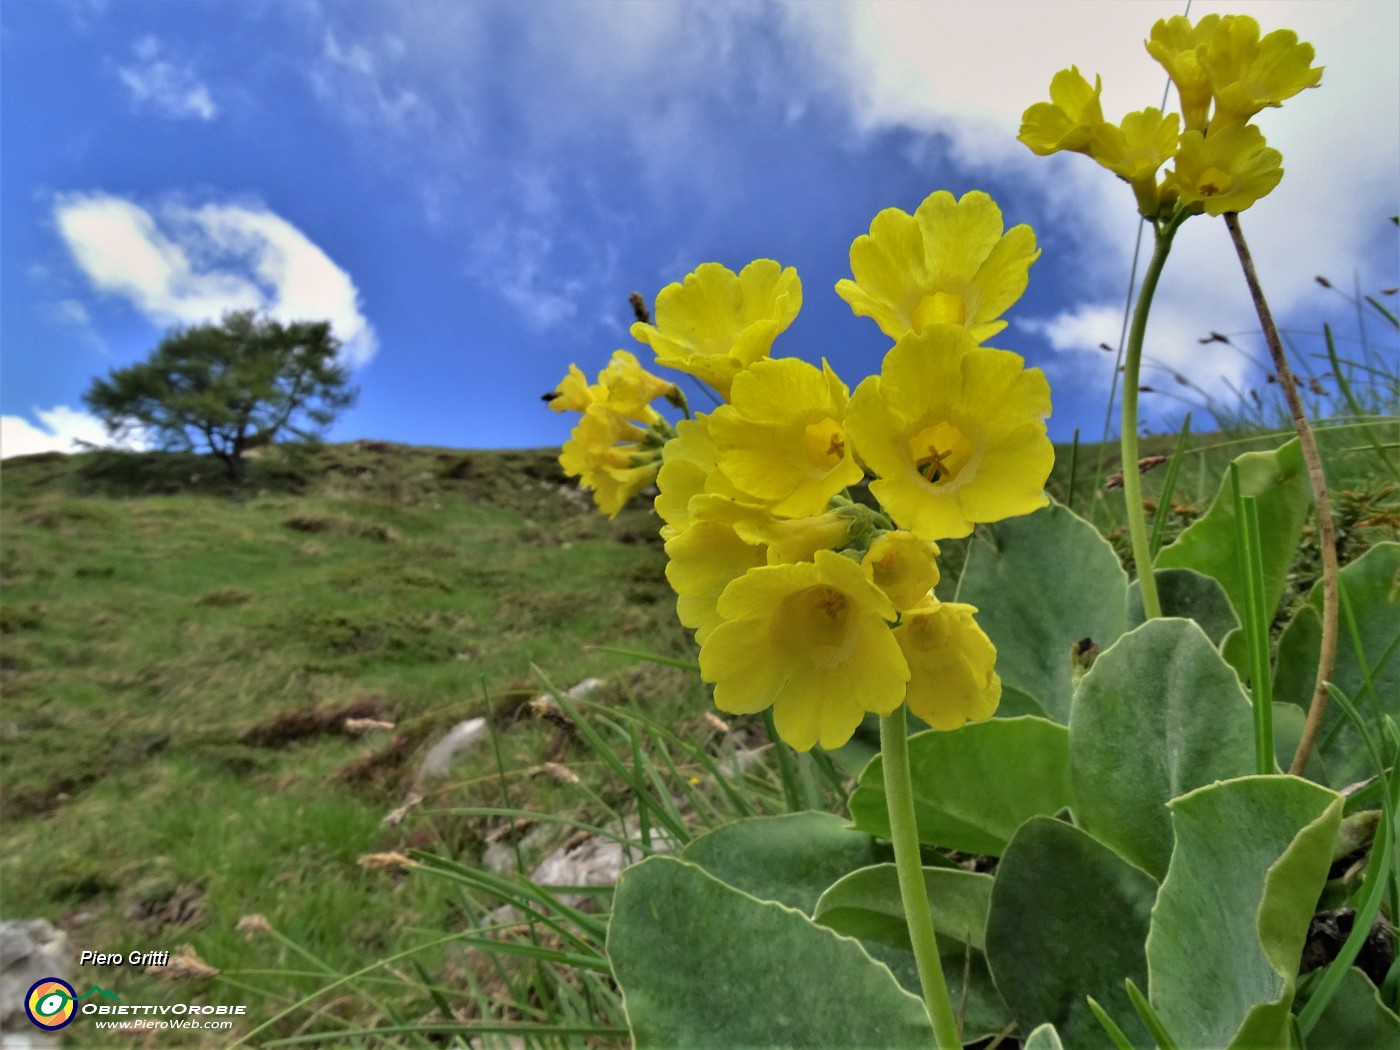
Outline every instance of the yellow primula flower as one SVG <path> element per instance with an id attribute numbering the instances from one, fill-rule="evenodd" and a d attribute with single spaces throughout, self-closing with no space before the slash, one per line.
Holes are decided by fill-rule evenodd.
<path id="1" fill-rule="evenodd" d="M 707 481 L 715 470 L 715 450 L 709 434 L 708 415 L 698 414 L 692 419 L 679 421 L 676 426 L 676 436 L 665 443 L 662 454 L 662 465 L 657 477 L 658 494 L 654 502 L 655 511 L 666 525 L 662 535 L 667 538 L 685 529 L 691 523 L 688 508 L 692 497 L 706 491 Z"/>
<path id="2" fill-rule="evenodd" d="M 872 317 L 886 335 L 896 340 L 931 323 L 945 322 L 966 327 L 979 342 L 999 333 L 1007 323 L 998 319 L 1026 290 L 1029 267 L 1039 255 L 1032 228 L 1021 224 L 1004 233 L 1002 212 L 987 194 L 976 190 L 957 200 L 947 191 L 937 191 L 925 199 L 912 216 L 898 209 L 883 209 L 872 222 L 869 234 L 858 237 L 849 249 L 853 278 L 839 281 L 835 289 L 858 316 Z"/>
<path id="3" fill-rule="evenodd" d="M 1219 15 L 1205 15 L 1194 27 L 1187 17 L 1179 15 L 1155 23 L 1145 44 L 1149 54 L 1165 68 L 1178 92 L 1186 129 L 1203 131 L 1207 124 L 1212 96 L 1210 79 L 1200 61 L 1198 51 L 1210 42 L 1221 20 Z"/>
<path id="4" fill-rule="evenodd" d="M 801 283 L 794 268 L 783 269 L 773 260 L 762 259 L 750 263 L 737 275 L 718 263 L 704 263 L 680 283 L 672 283 L 658 294 L 655 305 L 656 325 L 637 322 L 631 328 L 632 337 L 652 347 L 659 365 L 693 375 L 712 385 L 727 400 L 734 375 L 768 354 L 775 337 L 790 325 L 802 306 Z"/>
<path id="5" fill-rule="evenodd" d="M 1023 358 L 1012 352 L 981 347 L 968 331 L 944 323 L 904 337 L 886 356 L 880 375 L 868 377 L 856 388 L 847 412 L 847 430 L 865 464 L 878 476 L 870 490 L 898 525 L 930 541 L 969 535 L 975 522 L 992 522 L 1031 512 L 1047 504 L 1043 489 L 1055 456 L 1043 422 L 1051 410 L 1050 389 L 1042 371 L 1025 368 Z"/>
<path id="6" fill-rule="evenodd" d="M 1254 124 L 1236 123 L 1212 130 L 1207 135 L 1194 131 L 1183 134 L 1174 169 L 1167 176 L 1168 185 L 1176 190 L 1184 204 L 1201 206 L 1208 213 L 1214 216 L 1245 210 L 1277 186 L 1283 175 L 1280 152 L 1268 147 L 1263 135 Z"/>
<path id="7" fill-rule="evenodd" d="M 862 569 L 870 580 L 888 595 L 897 609 L 902 611 L 912 609 L 924 602 L 938 582 L 940 574 L 935 559 L 939 551 L 937 545 L 908 531 L 882 532 L 870 545 L 861 563 Z"/>
<path id="8" fill-rule="evenodd" d="M 598 375 L 598 385 L 604 392 L 607 403 L 617 412 L 627 417 L 650 425 L 660 420 L 660 414 L 650 407 L 650 402 L 657 398 L 674 394 L 676 388 L 674 383 L 646 372 L 633 354 L 624 350 L 616 350 L 609 363 Z"/>
<path id="9" fill-rule="evenodd" d="M 923 607 L 904 614 L 901 623 L 893 632 L 911 673 L 906 699 L 910 710 L 935 730 L 956 730 L 968 721 L 982 721 L 992 716 L 999 703 L 1002 682 L 995 672 L 996 648 L 972 617 L 977 610 L 971 605 L 931 601 Z"/>
<path id="10" fill-rule="evenodd" d="M 1180 117 L 1176 114 L 1165 115 L 1155 107 L 1128 114 L 1118 126 L 1105 122 L 1094 128 L 1089 152 L 1095 160 L 1131 185 L 1138 203 L 1140 214 L 1149 218 L 1155 218 L 1161 208 L 1156 175 L 1162 165 L 1175 156 L 1180 136 Z"/>
<path id="11" fill-rule="evenodd" d="M 583 412 L 596 401 L 603 399 L 605 392 L 600 386 L 589 386 L 584 374 L 576 364 L 570 364 L 568 373 L 551 394 L 544 395 L 544 399 L 551 410 L 556 412 L 569 411 Z"/>
<path id="12" fill-rule="evenodd" d="M 684 626 L 694 629 L 701 644 L 719 621 L 716 606 L 726 585 L 749 569 L 761 564 L 782 564 L 812 560 L 817 551 L 834 549 L 848 542 L 853 528 L 849 514 L 835 510 L 819 516 L 788 519 L 776 517 L 765 508 L 712 493 L 703 493 L 692 497 L 687 508 L 688 525 L 682 530 L 667 527 L 665 549 L 668 556 L 667 578 L 678 595 L 678 616 Z"/>
<path id="13" fill-rule="evenodd" d="M 720 503 L 708 503 L 699 498 L 689 525 L 669 538 L 664 545 L 668 560 L 665 572 L 668 581 L 677 595 L 677 614 L 682 625 L 696 631 L 696 638 L 702 645 L 721 620 L 717 610 L 720 597 L 728 585 L 750 569 L 767 564 L 767 547 L 761 543 L 752 542 L 737 531 L 721 497 L 713 497 Z"/>
<path id="14" fill-rule="evenodd" d="M 752 568 L 725 589 L 717 606 L 721 620 L 702 645 L 700 660 L 702 678 L 715 684 L 715 703 L 723 712 L 752 715 L 772 706 L 778 735 L 794 749 L 805 752 L 817 744 L 830 750 L 848 742 L 867 711 L 887 715 L 900 706 L 910 671 L 888 624 L 897 614 L 889 598 L 868 580 L 853 561 L 830 551 L 818 551 L 813 562 Z"/>
<path id="15" fill-rule="evenodd" d="M 638 427 L 603 401 L 589 406 L 562 448 L 559 461 L 567 476 L 579 477 L 581 486 L 593 491 L 596 505 L 610 517 L 615 517 L 627 500 L 654 481 L 660 464 L 659 440 L 652 442 L 649 432 Z"/>
<path id="16" fill-rule="evenodd" d="M 834 495 L 863 478 L 862 468 L 855 462 L 843 424 L 849 391 L 824 360 L 821 369 L 799 358 L 760 361 L 734 378 L 728 405 L 721 406 L 710 416 L 709 429 L 719 470 L 735 488 L 757 502 L 770 503 L 774 514 L 795 518 L 820 513 Z"/>
<path id="17" fill-rule="evenodd" d="M 1099 97 L 1103 86 L 1098 75 L 1092 88 L 1075 66 L 1054 74 L 1050 87 L 1051 101 L 1034 104 L 1025 111 L 1017 139 L 1041 156 L 1061 151 L 1087 152 L 1093 128 L 1104 121 Z"/>
<path id="18" fill-rule="evenodd" d="M 1225 16 L 1199 53 L 1199 60 L 1209 79 L 1217 109 L 1210 123 L 1211 130 L 1252 117 L 1266 107 L 1276 107 L 1303 90 L 1319 86 L 1323 69 L 1311 67 L 1315 52 L 1311 45 L 1299 42 L 1296 33 L 1285 29 L 1277 30 L 1260 39 L 1260 27 L 1254 19 L 1246 16 Z"/>

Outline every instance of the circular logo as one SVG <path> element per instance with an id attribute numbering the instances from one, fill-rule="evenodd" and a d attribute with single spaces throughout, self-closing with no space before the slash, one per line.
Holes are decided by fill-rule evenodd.
<path id="1" fill-rule="evenodd" d="M 74 1019 L 76 994 L 74 988 L 63 979 L 49 977 L 39 980 L 32 985 L 25 998 L 25 1008 L 28 1018 L 35 1026 L 47 1030 L 56 1030 L 65 1027 Z"/>

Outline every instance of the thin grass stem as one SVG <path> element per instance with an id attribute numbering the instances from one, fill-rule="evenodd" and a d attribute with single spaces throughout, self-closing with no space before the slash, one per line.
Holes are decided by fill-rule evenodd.
<path id="1" fill-rule="evenodd" d="M 1328 699 L 1327 683 L 1335 666 L 1338 630 L 1338 588 L 1339 570 L 1334 529 L 1326 479 L 1316 441 L 1301 404 L 1296 383 L 1286 357 L 1236 212 L 1226 212 L 1224 218 L 1236 249 L 1273 361 L 1276 375 L 1291 413 L 1312 488 L 1318 529 L 1318 542 L 1323 565 L 1323 599 L 1322 636 L 1315 684 L 1303 733 L 1289 769 L 1290 774 L 1301 775 L 1311 754 L 1322 726 Z"/>

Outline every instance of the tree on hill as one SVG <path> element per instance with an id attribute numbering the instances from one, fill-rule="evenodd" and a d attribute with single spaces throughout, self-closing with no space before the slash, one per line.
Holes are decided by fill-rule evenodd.
<path id="1" fill-rule="evenodd" d="M 166 450 L 207 450 L 224 462 L 231 477 L 241 480 L 246 472 L 245 452 L 274 442 L 283 432 L 305 439 L 316 438 L 339 412 L 353 404 L 358 391 L 349 386 L 349 371 L 336 362 L 340 344 L 325 321 L 282 323 L 248 311 L 227 313 L 220 323 L 171 330 L 146 361 L 113 371 L 105 378 L 96 379 L 84 396 L 85 403 L 113 435 L 142 429 Z"/>

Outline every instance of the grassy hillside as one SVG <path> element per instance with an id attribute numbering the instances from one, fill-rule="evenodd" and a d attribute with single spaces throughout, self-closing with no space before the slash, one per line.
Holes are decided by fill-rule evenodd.
<path id="1" fill-rule="evenodd" d="M 65 927 L 76 950 L 172 950 L 185 942 L 238 983 L 289 994 L 297 982 L 250 972 L 309 969 L 294 951 L 234 931 L 241 916 L 261 912 L 281 934 L 333 967 L 353 969 L 402 945 L 414 930 L 449 930 L 465 922 L 453 893 L 358 866 L 359 856 L 418 845 L 473 863 L 480 854 L 486 821 L 433 813 L 439 805 L 500 804 L 502 787 L 490 747 L 464 759 L 438 794 L 398 828 L 381 829 L 381 819 L 403 800 L 424 746 L 462 718 L 493 713 L 507 771 L 529 771 L 551 756 L 567 762 L 572 742 L 549 723 L 521 716 L 520 703 L 541 690 L 531 664 L 565 687 L 589 675 L 616 675 L 632 662 L 588 649 L 606 643 L 688 656 L 691 644 L 676 623 L 654 525 L 644 507 L 608 523 L 563 482 L 551 451 L 471 453 L 362 443 L 258 462 L 246 489 L 231 489 L 216 466 L 191 456 L 55 455 L 9 460 L 3 467 L 3 746 L 0 751 L 4 822 L 0 866 L 4 918 L 45 917 Z M 697 719 L 703 708 L 695 682 L 649 664 L 620 679 L 663 719 Z M 126 968 L 84 971 L 75 984 L 113 986 L 133 1001 L 171 1001 L 150 976 Z M 526 785 L 532 802 L 567 811 L 583 802 L 545 779 Z M 347 735 L 346 716 L 393 724 Z M 222 986 L 221 1001 L 254 998 Z"/>

